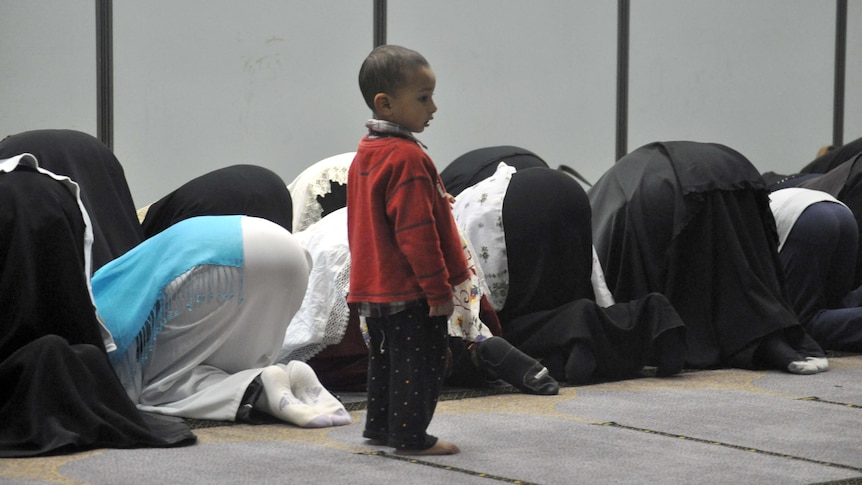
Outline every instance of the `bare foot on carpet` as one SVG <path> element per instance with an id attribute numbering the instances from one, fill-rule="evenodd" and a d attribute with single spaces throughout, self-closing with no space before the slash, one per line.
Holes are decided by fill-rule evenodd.
<path id="1" fill-rule="evenodd" d="M 395 454 L 399 455 L 416 456 L 445 455 L 458 454 L 460 450 L 458 446 L 453 443 L 438 439 L 436 443 L 432 447 L 422 450 L 396 449 Z"/>

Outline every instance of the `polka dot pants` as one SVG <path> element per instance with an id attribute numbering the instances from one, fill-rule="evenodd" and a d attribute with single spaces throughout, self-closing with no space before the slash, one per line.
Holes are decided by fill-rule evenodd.
<path id="1" fill-rule="evenodd" d="M 422 450 L 435 445 L 437 438 L 427 434 L 426 430 L 432 419 L 445 376 L 448 339 L 447 317 L 428 317 L 428 305 L 421 305 L 384 317 L 367 317 L 366 321 L 370 338 L 368 378 L 368 400 L 366 426 L 362 436 L 371 439 L 385 441 L 390 446 L 403 449 Z"/>

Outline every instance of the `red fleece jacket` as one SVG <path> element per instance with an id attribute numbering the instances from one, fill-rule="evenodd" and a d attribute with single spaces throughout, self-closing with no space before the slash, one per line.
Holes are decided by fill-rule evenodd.
<path id="1" fill-rule="evenodd" d="M 362 138 L 349 171 L 347 191 L 348 231 L 351 260 L 349 303 L 391 303 L 425 299 L 430 306 L 440 305 L 453 297 L 452 287 L 470 278 L 459 235 L 443 185 L 435 166 L 424 150 L 413 141 L 393 136 L 381 138 Z"/>

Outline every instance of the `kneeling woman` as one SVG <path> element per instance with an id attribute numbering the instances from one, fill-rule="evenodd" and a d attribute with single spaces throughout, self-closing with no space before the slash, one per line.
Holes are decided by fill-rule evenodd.
<path id="1" fill-rule="evenodd" d="M 310 368 L 299 362 L 273 366 L 291 318 L 302 302 L 311 266 L 309 255 L 286 229 L 265 219 L 243 216 L 202 216 L 183 220 L 150 238 L 121 257 L 100 268 L 93 277 L 93 293 L 99 313 L 118 345 L 110 358 L 129 395 L 142 410 L 189 418 L 233 421 L 245 418 L 252 407 L 278 418 L 302 426 L 315 427 L 348 424 L 351 418 L 341 404 L 320 385 Z"/>
<path id="2" fill-rule="evenodd" d="M 729 147 L 717 144 L 681 141 L 654 143 L 636 149 L 615 163 L 589 190 L 595 244 L 611 290 L 618 299 L 638 298 L 650 292 L 664 293 L 686 323 L 686 365 L 692 368 L 730 367 L 779 369 L 798 374 L 813 374 L 829 368 L 823 351 L 801 326 L 799 319 L 785 296 L 781 265 L 776 249 L 778 240 L 765 181 L 745 157 Z"/>
<path id="3" fill-rule="evenodd" d="M 845 205 L 827 193 L 808 189 L 791 187 L 770 193 L 770 206 L 774 214 L 779 236 L 779 253 L 786 280 L 788 298 L 805 329 L 824 349 L 857 352 L 862 349 L 862 289 L 853 286 L 855 263 L 858 247 L 858 227 L 852 211 Z"/>
<path id="4" fill-rule="evenodd" d="M 602 272 L 594 257 L 587 195 L 576 180 L 564 172 L 522 160 L 523 169 L 508 165 L 508 158 L 495 165 L 496 171 L 482 179 L 486 164 L 474 160 L 498 160 L 499 146 L 473 151 L 453 162 L 442 176 L 448 188 L 447 174 L 457 174 L 470 185 L 458 194 L 453 210 L 457 223 L 478 252 L 475 256 L 490 289 L 489 300 L 499 317 L 503 337 L 524 353 L 543 362 L 553 378 L 577 385 L 599 380 L 638 378 L 646 364 L 656 365 L 659 376 L 671 375 L 681 371 L 684 354 L 684 325 L 663 295 L 653 294 L 618 303 L 604 284 Z M 529 153 L 523 149 L 513 153 Z"/>

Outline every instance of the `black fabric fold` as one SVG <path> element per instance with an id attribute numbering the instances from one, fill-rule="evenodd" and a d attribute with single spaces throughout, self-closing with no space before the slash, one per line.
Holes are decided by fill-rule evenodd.
<path id="1" fill-rule="evenodd" d="M 580 385 L 593 380 L 614 380 L 638 377 L 645 365 L 676 367 L 665 372 L 672 374 L 681 370 L 681 357 L 684 352 L 685 328 L 681 319 L 663 295 L 654 293 L 630 302 L 620 303 L 604 308 L 589 299 L 578 299 L 547 310 L 525 314 L 506 321 L 503 336 L 522 351 L 543 361 L 556 379 Z M 578 362 L 579 365 L 592 365 L 593 369 L 588 375 L 575 378 L 578 369 L 565 370 L 574 352 L 588 349 L 592 363 Z"/>
<path id="2" fill-rule="evenodd" d="M 128 398 L 103 351 L 95 345 L 83 344 L 70 345 L 66 340 L 55 335 L 46 335 L 23 346 L 0 364 L 0 385 L 4 390 L 4 397 L 0 403 L 0 457 L 21 457 L 69 453 L 98 448 L 172 447 L 194 443 L 196 439 L 183 420 L 140 412 Z"/>

